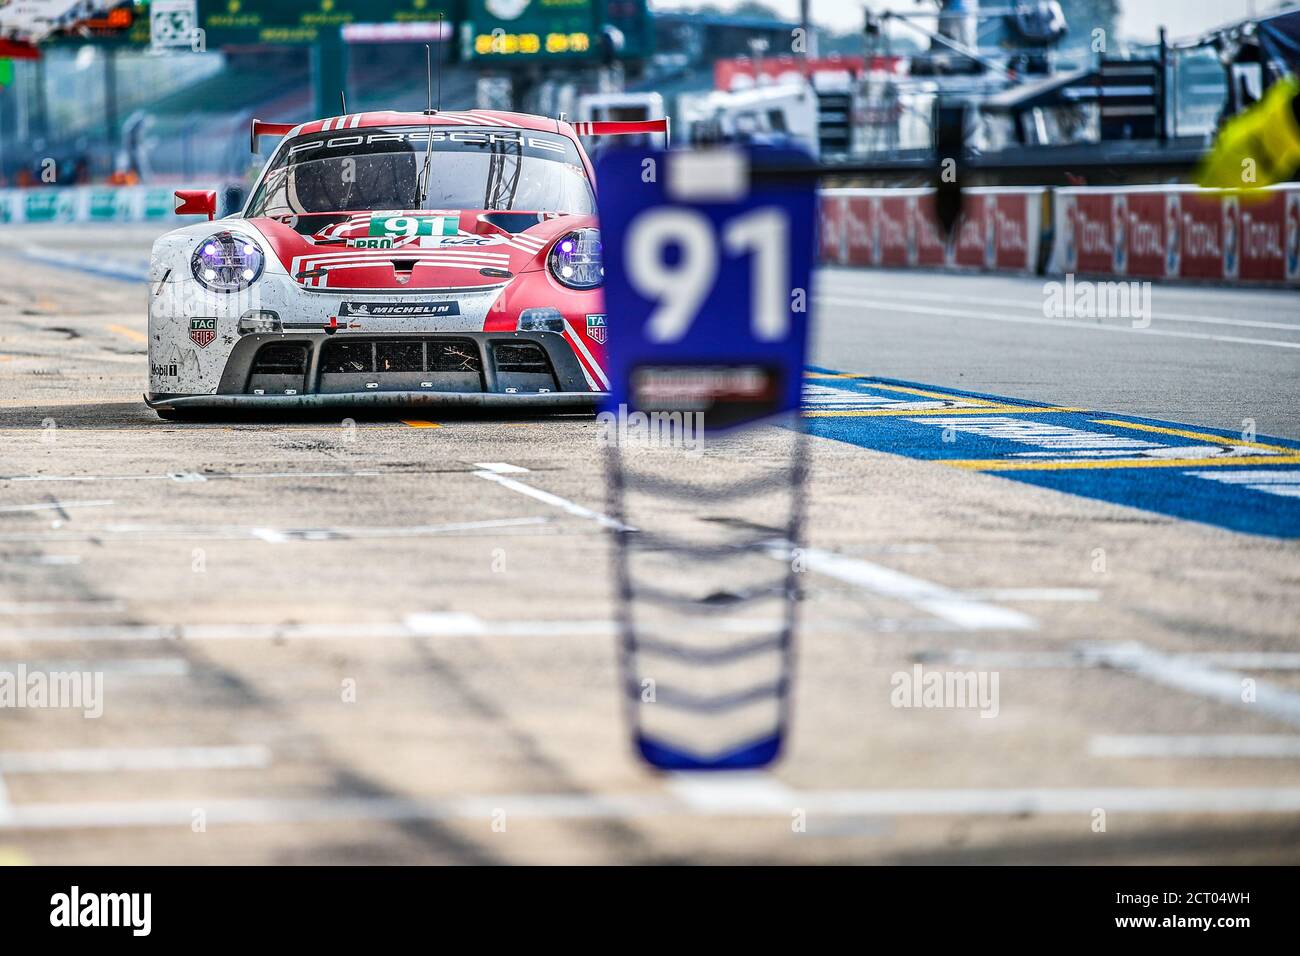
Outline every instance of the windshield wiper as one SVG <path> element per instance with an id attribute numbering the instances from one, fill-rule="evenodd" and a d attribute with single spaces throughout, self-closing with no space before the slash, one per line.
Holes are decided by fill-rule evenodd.
<path id="1" fill-rule="evenodd" d="M 432 150 L 432 127 L 428 127 L 428 137 L 422 171 L 417 181 L 419 192 L 417 209 L 424 210 L 430 183 L 430 166 Z"/>
<path id="2" fill-rule="evenodd" d="M 424 210 L 430 183 L 430 164 L 432 149 L 433 128 L 426 124 L 426 148 L 423 168 L 417 180 L 417 187 L 419 191 L 418 206 L 420 210 Z M 426 43 L 426 72 L 428 83 L 428 106 L 424 112 L 424 116 L 433 116 L 438 112 L 433 106 L 433 89 L 431 59 L 431 47 Z M 442 49 L 440 45 L 439 62 L 439 85 L 438 108 L 441 109 L 441 61 Z M 442 14 L 438 15 L 439 40 L 441 43 Z"/>

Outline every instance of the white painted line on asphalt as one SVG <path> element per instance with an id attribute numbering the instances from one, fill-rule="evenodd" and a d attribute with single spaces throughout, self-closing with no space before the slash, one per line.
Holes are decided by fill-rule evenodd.
<path id="1" fill-rule="evenodd" d="M 48 510 L 63 510 L 71 508 L 101 507 L 115 505 L 113 500 L 99 500 L 97 501 L 59 501 L 35 504 L 8 506 L 0 506 L 0 512 L 24 512 Z"/>
<path id="2" fill-rule="evenodd" d="M 1099 735 L 1090 738 L 1089 751 L 1091 756 L 1129 758 L 1153 757 L 1196 758 L 1300 758 L 1300 736 L 1274 735 Z"/>
<path id="3" fill-rule="evenodd" d="M 1089 646 L 1106 665 L 1162 685 L 1230 705 L 1295 726 L 1300 727 L 1300 693 L 1259 679 L 1249 678 L 1239 672 L 1214 668 L 1202 662 L 1168 654 L 1138 644 Z M 1245 701 L 1247 681 L 1252 682 L 1253 698 Z"/>
<path id="4" fill-rule="evenodd" d="M 106 600 L 27 602 L 10 602 L 0 603 L 0 615 L 33 615 L 93 613 L 118 613 L 126 609 L 126 603 L 120 600 L 104 599 Z"/>
<path id="5" fill-rule="evenodd" d="M 20 667 L 26 668 L 27 672 L 64 672 L 91 673 L 100 672 L 131 677 L 184 676 L 189 675 L 190 665 L 184 658 L 127 658 L 86 660 L 58 659 L 34 661 L 0 661 L 0 672 L 14 672 Z"/>
<path id="6" fill-rule="evenodd" d="M 469 613 L 451 612 L 409 614 L 405 619 L 405 625 L 414 635 L 437 637 L 482 636 L 605 636 L 617 633 L 617 622 L 602 619 L 569 620 L 489 621 Z"/>
<path id="7" fill-rule="evenodd" d="M 968 589 L 961 592 L 969 597 L 993 601 L 1062 602 L 1097 602 L 1100 598 L 1100 591 L 1093 589 L 1071 588 L 993 588 L 991 589 Z"/>
<path id="8" fill-rule="evenodd" d="M 1110 325 L 1094 322 L 974 312 L 968 309 L 948 309 L 881 300 L 877 297 L 870 300 L 824 297 L 817 300 L 822 305 L 858 307 L 863 309 L 966 318 L 983 321 L 1075 328 L 1093 331 L 1180 338 L 1291 349 L 1300 349 L 1300 341 L 1292 342 L 1200 333 Z"/>
<path id="9" fill-rule="evenodd" d="M 1062 669 L 1106 666 L 1106 662 L 1091 648 L 1066 651 L 1023 652 L 1017 651 L 972 651 L 956 649 L 936 655 L 934 659 L 956 665 L 1014 669 L 1053 668 Z M 1300 652 L 1244 652 L 1226 651 L 1222 652 L 1182 652 L 1169 654 L 1171 658 L 1211 667 L 1264 671 L 1273 670 L 1287 671 L 1300 669 Z"/>
<path id="10" fill-rule="evenodd" d="M 171 625 L 143 624 L 0 628 L 0 641 L 56 643 L 112 641 L 281 640 L 392 639 L 459 636 L 603 636 L 617 633 L 617 622 L 600 619 L 570 620 L 484 620 L 472 614 L 456 612 L 412 613 L 400 622 L 374 622 L 310 624 L 225 624 L 215 625 L 185 624 Z"/>
<path id="11" fill-rule="evenodd" d="M 203 475 L 193 472 L 181 473 L 130 475 L 72 475 L 52 476 L 46 475 L 0 476 L 0 481 L 31 482 L 82 482 L 105 481 L 170 481 L 182 483 L 198 483 L 215 480 L 258 480 L 281 479 L 377 477 L 388 475 L 397 476 L 415 474 L 419 472 L 387 472 L 375 470 L 358 470 L 354 471 L 255 473 L 241 474 L 211 474 Z"/>
<path id="12" fill-rule="evenodd" d="M 1229 651 L 1227 652 L 1195 652 L 1179 655 L 1184 658 L 1198 661 L 1206 665 L 1247 670 L 1300 670 L 1300 652 L 1267 652 Z"/>
<path id="13" fill-rule="evenodd" d="M 1234 671 L 1217 667 L 1212 663 L 1223 655 L 1164 653 L 1137 643 L 1080 645 L 1067 652 L 976 652 L 956 650 L 933 655 L 928 659 L 958 666 L 979 666 L 989 668 L 1056 668 L 1103 667 L 1125 672 L 1152 682 L 1300 727 L 1300 692 Z M 1247 661 L 1258 664 L 1271 661 L 1274 656 L 1249 655 Z M 1288 655 L 1288 669 L 1293 669 Z"/>
<path id="14" fill-rule="evenodd" d="M 485 633 L 485 623 L 477 615 L 460 612 L 435 612 L 408 615 L 404 620 L 404 625 L 415 635 L 437 637 L 479 635 Z"/>
<path id="15" fill-rule="evenodd" d="M 55 643 L 114 641 L 229 640 L 254 640 L 307 639 L 312 640 L 401 638 L 419 636 L 404 624 L 382 623 L 335 623 L 326 625 L 264 624 L 193 625 L 168 625 L 144 624 L 0 628 L 0 641 Z"/>
<path id="16" fill-rule="evenodd" d="M 100 541 L 113 538 L 123 538 L 135 540 L 258 540 L 274 544 L 344 540 L 425 537 L 466 532 L 546 525 L 552 520 L 545 515 L 432 525 L 372 527 L 272 528 L 228 526 L 222 527 L 127 525 L 112 525 L 75 531 L 19 532 L 0 534 L 0 541 L 43 542 Z"/>
<path id="17" fill-rule="evenodd" d="M 789 814 L 792 808 L 799 806 L 800 795 L 773 776 L 762 772 L 723 774 L 699 774 L 681 773 L 669 775 L 666 783 L 668 790 L 693 811 L 708 814 L 720 812 L 737 812 L 742 808 L 748 812 Z"/>
<path id="18" fill-rule="evenodd" d="M 948 293 L 929 293 L 908 289 L 907 293 L 908 299 L 919 299 L 964 304 L 1007 306 L 1026 309 L 1041 316 L 1044 301 L 1041 289 L 1035 289 L 1032 294 L 1022 299 L 978 297 Z M 1185 323 L 1295 331 L 1300 333 L 1300 322 L 1290 323 L 1162 311 L 1152 311 L 1151 320 L 1165 320 Z M 882 293 L 879 287 L 849 283 L 847 291 L 869 294 L 873 301 Z"/>
<path id="19" fill-rule="evenodd" d="M 0 564 L 35 565 L 61 566 L 76 565 L 82 563 L 82 557 L 78 555 L 53 555 L 39 554 L 37 555 L 25 555 L 0 557 Z"/>
<path id="20" fill-rule="evenodd" d="M 789 803 L 777 806 L 783 792 L 740 787 L 727 799 L 721 786 L 713 793 L 686 788 L 686 798 L 665 790 L 631 793 L 506 794 L 440 798 L 367 797 L 303 799 L 211 799 L 17 804 L 0 821 L 0 830 L 31 830 L 190 826 L 194 809 L 203 809 L 208 825 L 310 823 L 351 821 L 453 820 L 486 821 L 502 810 L 509 818 L 543 820 L 634 819 L 654 817 L 787 818 L 798 808 L 810 817 L 857 817 L 1086 815 L 1101 807 L 1109 813 L 1182 814 L 1300 813 L 1300 787 L 1180 788 L 1066 788 L 834 790 L 789 790 Z"/>
<path id="21" fill-rule="evenodd" d="M 461 636 L 526 637 L 609 636 L 618 633 L 618 622 L 606 618 L 568 619 L 492 620 L 461 612 L 426 612 L 409 614 L 401 622 L 376 622 L 309 624 L 179 624 L 175 625 L 139 624 L 0 628 L 0 641 L 51 643 L 97 642 L 106 641 L 301 640 L 363 639 L 368 640 Z M 709 621 L 712 630 L 741 634 L 770 634 L 781 629 L 784 622 L 755 618 Z M 815 623 L 802 629 L 806 632 L 817 632 Z"/>
<path id="22" fill-rule="evenodd" d="M 271 764 L 271 752 L 260 744 L 247 746 L 200 746 L 133 748 L 72 749 L 48 751 L 0 751 L 0 774 L 102 773 L 130 771 L 242 769 L 263 769 Z"/>
<path id="23" fill-rule="evenodd" d="M 814 548 L 800 548 L 800 554 L 807 569 L 859 587 L 881 596 L 902 601 L 966 630 L 999 629 L 1029 630 L 1037 628 L 1037 622 L 1031 617 L 1020 612 L 986 603 L 959 592 L 907 574 L 862 560 Z M 789 542 L 774 544 L 769 553 L 778 560 L 789 561 L 792 557 Z"/>
<path id="24" fill-rule="evenodd" d="M 1076 651 L 1047 651 L 1031 652 L 1009 651 L 972 651 L 961 649 L 954 649 L 937 653 L 928 653 L 921 656 L 922 662 L 942 663 L 958 667 L 970 667 L 988 669 L 1068 669 L 1100 666 L 1096 661 Z"/>
<path id="25" fill-rule="evenodd" d="M 507 463 L 497 462 L 488 462 L 484 463 L 474 463 L 475 468 L 499 474 L 522 473 L 528 473 L 529 469 L 519 466 Z"/>
<path id="26" fill-rule="evenodd" d="M 606 528 L 623 531 L 632 531 L 637 530 L 599 512 L 592 510 L 562 497 L 541 490 L 493 471 L 482 470 L 471 473 L 477 477 L 494 482 L 509 489 L 562 510 L 572 515 L 594 521 Z"/>

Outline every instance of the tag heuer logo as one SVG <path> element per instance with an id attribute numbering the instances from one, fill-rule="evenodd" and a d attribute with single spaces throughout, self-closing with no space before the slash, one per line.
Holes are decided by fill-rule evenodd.
<path id="1" fill-rule="evenodd" d="M 605 344 L 607 337 L 606 315 L 602 314 L 589 314 L 587 317 L 587 331 L 588 337 L 598 344 Z"/>
<path id="2" fill-rule="evenodd" d="M 216 339 L 216 318 L 209 317 L 207 318 L 191 318 L 189 335 L 192 341 L 201 348 L 205 348 Z"/>

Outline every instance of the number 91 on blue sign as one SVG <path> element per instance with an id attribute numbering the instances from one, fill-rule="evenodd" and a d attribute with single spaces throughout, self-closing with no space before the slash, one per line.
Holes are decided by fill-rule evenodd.
<path id="1" fill-rule="evenodd" d="M 811 277 L 816 239 L 814 179 L 810 176 L 763 176 L 766 168 L 808 165 L 806 155 L 780 150 L 719 150 L 669 153 L 629 150 L 606 154 L 598 166 L 599 208 L 606 260 L 606 308 L 610 330 L 611 405 L 637 410 L 700 411 L 708 427 L 727 427 L 798 409 L 808 333 Z M 663 382 L 684 383 L 674 400 Z"/>

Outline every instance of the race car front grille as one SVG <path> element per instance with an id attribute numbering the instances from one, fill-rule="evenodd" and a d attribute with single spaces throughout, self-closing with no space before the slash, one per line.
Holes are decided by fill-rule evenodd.
<path id="1" fill-rule="evenodd" d="M 252 367 L 252 374 L 293 375 L 304 375 L 307 369 L 308 349 L 305 344 L 276 343 L 267 345 L 260 349 Z"/>
<path id="2" fill-rule="evenodd" d="M 359 342 L 345 341 L 330 341 L 322 349 L 320 370 L 324 374 L 368 373 L 375 371 L 374 343 L 369 341 Z"/>
<path id="3" fill-rule="evenodd" d="M 478 347 L 472 340 L 403 338 L 393 339 L 328 341 L 322 346 L 320 364 L 320 392 L 419 390 L 470 392 L 485 390 Z"/>
<path id="4" fill-rule="evenodd" d="M 549 371 L 549 367 L 545 354 L 541 348 L 533 343 L 497 345 L 494 350 L 496 366 L 499 372 L 535 373 Z"/>
<path id="5" fill-rule="evenodd" d="M 493 356 L 499 387 L 505 392 L 518 392 L 549 391 L 556 387 L 556 379 L 545 351 L 539 345 L 529 342 L 499 343 L 493 346 Z"/>
<path id="6" fill-rule="evenodd" d="M 380 372 L 419 372 L 425 370 L 424 343 L 401 341 L 381 341 L 376 344 L 376 370 Z"/>
<path id="7" fill-rule="evenodd" d="M 306 344 L 294 343 L 271 343 L 261 347 L 254 358 L 249 375 L 248 390 L 251 394 L 298 394 L 304 390 L 310 350 Z"/>
<path id="8" fill-rule="evenodd" d="M 470 372 L 479 373 L 482 367 L 478 349 L 474 342 L 467 340 L 433 341 L 428 343 L 428 370 L 433 371 L 458 372 Z"/>
<path id="9" fill-rule="evenodd" d="M 574 355 L 557 335 L 502 333 L 353 334 L 288 335 L 281 333 L 251 333 L 241 338 L 223 373 L 219 392 L 262 395 L 339 394 L 373 392 L 437 392 L 529 394 L 586 390 L 590 385 Z"/>

